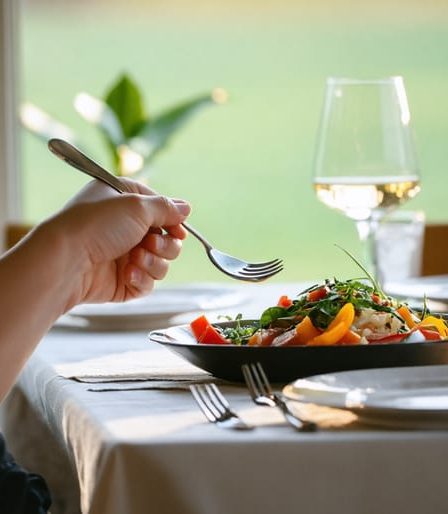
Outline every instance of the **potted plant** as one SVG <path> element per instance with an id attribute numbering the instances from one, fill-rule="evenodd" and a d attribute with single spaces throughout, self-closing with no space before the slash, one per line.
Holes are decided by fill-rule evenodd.
<path id="1" fill-rule="evenodd" d="M 85 120 L 98 128 L 104 139 L 111 158 L 111 168 L 119 176 L 131 176 L 137 179 L 145 178 L 149 175 L 153 161 L 168 145 L 176 133 L 186 125 L 189 121 L 206 107 L 224 103 L 227 98 L 226 90 L 215 89 L 210 93 L 199 95 L 168 108 L 157 115 L 148 115 L 141 89 L 127 74 L 121 74 L 101 99 L 84 92 L 78 93 L 74 100 L 74 108 Z M 53 137 L 64 139 L 81 148 L 86 147 L 79 137 L 68 127 L 55 119 L 38 107 L 30 103 L 24 103 L 21 107 L 20 117 L 23 126 L 46 142 Z"/>

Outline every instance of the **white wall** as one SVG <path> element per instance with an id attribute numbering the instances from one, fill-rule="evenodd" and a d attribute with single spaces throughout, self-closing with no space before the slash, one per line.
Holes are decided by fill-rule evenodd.
<path id="1" fill-rule="evenodd" d="M 18 35 L 18 2 L 14 0 L 0 0 L 0 251 L 4 246 L 4 228 L 7 221 L 20 219 L 20 199 L 19 189 L 20 182 L 19 167 L 17 104 L 17 100 L 19 96 L 17 76 L 17 63 L 18 51 L 17 47 Z"/>

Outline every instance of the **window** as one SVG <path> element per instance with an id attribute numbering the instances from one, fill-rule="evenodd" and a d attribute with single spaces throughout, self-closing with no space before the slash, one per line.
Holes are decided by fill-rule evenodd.
<path id="1" fill-rule="evenodd" d="M 247 0 L 101 1 L 75 1 L 51 2 L 24 0 L 21 14 L 23 99 L 35 103 L 80 133 L 94 157 L 109 166 L 101 137 L 77 115 L 72 104 L 76 92 L 84 91 L 100 97 L 122 70 L 130 73 L 143 89 L 149 109 L 155 113 L 173 102 L 221 86 L 231 95 L 227 105 L 202 113 L 174 141 L 155 163 L 151 184 L 161 192 L 190 199 L 194 206 L 191 222 L 220 248 L 251 260 L 283 257 L 287 267 L 277 280 L 296 280 L 357 273 L 344 255 L 332 245 L 336 243 L 359 255 L 361 251 L 353 223 L 317 202 L 310 184 L 314 142 L 321 107 L 325 77 L 331 75 L 375 77 L 399 74 L 405 77 L 423 175 L 423 190 L 407 207 L 425 209 L 429 220 L 448 220 L 445 173 L 448 126 L 448 67 L 445 60 L 448 50 L 448 6 L 436 0 L 338 1 Z M 23 143 L 23 208 L 25 217 L 35 222 L 57 209 L 86 179 L 51 156 L 43 143 L 24 132 Z M 185 243 L 182 257 L 172 268 L 170 280 L 227 280 L 207 264 L 200 248 L 192 238 Z"/>
<path id="2" fill-rule="evenodd" d="M 16 33 L 16 3 L 12 0 L 0 0 L 0 230 L 2 235 L 0 243 L 0 247 L 4 247 L 3 240 L 4 228 L 9 221 L 18 218 L 20 210 L 19 191 L 18 157 L 17 146 L 18 140 L 17 121 L 15 112 L 17 93 L 16 70 Z"/>

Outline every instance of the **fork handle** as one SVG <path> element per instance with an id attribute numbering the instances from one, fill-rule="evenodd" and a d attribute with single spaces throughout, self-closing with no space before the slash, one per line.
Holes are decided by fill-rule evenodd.
<path id="1" fill-rule="evenodd" d="M 306 432 L 313 432 L 317 430 L 317 424 L 311 421 L 301 419 L 291 410 L 286 401 L 285 401 L 278 395 L 274 393 L 274 399 L 277 406 L 282 412 L 285 418 L 291 426 L 293 426 L 296 430 Z"/>
<path id="2" fill-rule="evenodd" d="M 129 192 L 123 182 L 114 175 L 109 172 L 78 149 L 69 143 L 61 139 L 53 138 L 48 143 L 49 149 L 57 156 L 73 167 L 84 173 L 105 183 L 121 194 Z M 211 251 L 212 247 L 208 241 L 194 228 L 187 223 L 180 223 L 184 228 L 201 242 L 207 251 Z"/>

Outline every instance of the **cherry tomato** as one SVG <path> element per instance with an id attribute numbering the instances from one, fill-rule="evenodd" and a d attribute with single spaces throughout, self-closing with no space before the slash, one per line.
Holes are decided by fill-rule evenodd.
<path id="1" fill-rule="evenodd" d="M 325 298 L 327 296 L 328 292 L 325 286 L 319 288 L 309 292 L 307 296 L 307 300 L 310 302 L 316 302 L 320 300 Z"/>
<path id="2" fill-rule="evenodd" d="M 293 303 L 293 301 L 286 295 L 281 295 L 277 303 L 277 306 L 285 308 L 289 308 Z"/>

